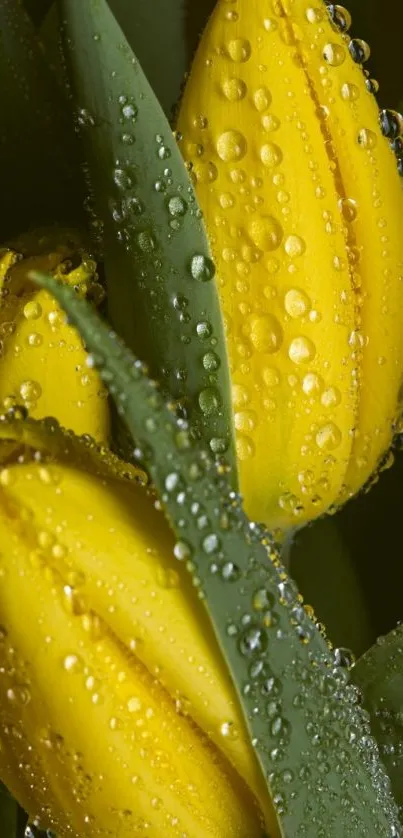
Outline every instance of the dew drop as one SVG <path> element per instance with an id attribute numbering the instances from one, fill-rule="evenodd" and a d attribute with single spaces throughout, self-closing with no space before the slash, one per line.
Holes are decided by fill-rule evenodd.
<path id="1" fill-rule="evenodd" d="M 346 101 L 355 101 L 359 98 L 360 92 L 358 86 L 352 83 L 345 82 L 341 87 L 340 91 L 342 98 Z"/>
<path id="2" fill-rule="evenodd" d="M 370 48 L 367 42 L 361 39 L 354 38 L 350 41 L 349 46 L 349 51 L 352 58 L 355 63 L 359 64 L 363 64 L 369 59 L 370 55 Z"/>
<path id="3" fill-rule="evenodd" d="M 299 289 L 291 289 L 285 293 L 284 304 L 287 314 L 295 319 L 300 318 L 307 314 L 311 304 L 309 298 L 305 293 L 305 292 Z"/>
<path id="4" fill-rule="evenodd" d="M 80 670 L 82 665 L 81 659 L 78 655 L 74 654 L 69 654 L 65 656 L 63 662 L 63 666 L 66 671 L 70 673 L 76 672 Z"/>
<path id="5" fill-rule="evenodd" d="M 186 214 L 187 208 L 187 204 L 185 200 L 179 195 L 175 195 L 168 199 L 168 208 L 169 214 L 173 217 L 182 217 Z"/>
<path id="6" fill-rule="evenodd" d="M 238 78 L 233 77 L 225 79 L 222 83 L 222 91 L 225 97 L 231 102 L 236 102 L 242 100 L 245 96 L 247 92 L 247 87 L 244 81 Z"/>
<path id="7" fill-rule="evenodd" d="M 202 282 L 210 281 L 215 276 L 215 267 L 213 261 L 208 257 L 202 254 L 195 254 L 192 258 L 190 264 L 190 271 L 193 279 Z"/>
<path id="8" fill-rule="evenodd" d="M 234 39 L 229 41 L 227 45 L 227 50 L 228 54 L 232 61 L 237 62 L 243 63 L 249 60 L 251 53 L 251 43 L 246 39 Z"/>
<path id="9" fill-rule="evenodd" d="M 376 147 L 377 143 L 377 137 L 375 133 L 369 129 L 363 128 L 358 133 L 357 137 L 357 141 L 360 147 L 364 149 L 372 149 Z"/>
<path id="10" fill-rule="evenodd" d="M 316 442 L 319 448 L 323 450 L 334 450 L 340 445 L 342 437 L 340 429 L 333 422 L 329 422 L 321 427 L 316 434 Z"/>
<path id="11" fill-rule="evenodd" d="M 218 156 L 225 162 L 232 162 L 240 160 L 245 156 L 247 149 L 247 143 L 245 137 L 241 132 L 234 130 L 229 130 L 222 133 L 219 137 L 216 145 Z"/>
<path id="12" fill-rule="evenodd" d="M 260 87 L 254 92 L 253 97 L 253 101 L 256 108 L 259 112 L 263 112 L 269 108 L 272 99 L 270 91 L 265 87 Z"/>
<path id="13" fill-rule="evenodd" d="M 243 633 L 239 642 L 239 647 L 242 654 L 246 656 L 252 656 L 263 652 L 267 649 L 268 643 L 267 633 L 259 626 L 251 625 Z"/>
<path id="14" fill-rule="evenodd" d="M 351 198 L 341 198 L 339 201 L 339 208 L 344 218 L 347 222 L 351 222 L 357 219 L 357 204 L 355 200 Z"/>
<path id="15" fill-rule="evenodd" d="M 255 315 L 250 321 L 250 339 L 252 344 L 257 351 L 270 354 L 278 351 L 283 341 L 283 332 L 280 323 L 273 315 L 268 314 L 257 317 Z"/>
<path id="16" fill-rule="evenodd" d="M 324 46 L 323 52 L 323 56 L 325 61 L 331 66 L 339 66 L 343 64 L 346 58 L 346 51 L 344 47 L 336 43 L 329 43 Z"/>
<path id="17" fill-rule="evenodd" d="M 240 461 L 245 461 L 251 459 L 254 455 L 255 451 L 255 447 L 253 441 L 249 437 L 242 434 L 238 434 L 236 438 L 236 450 L 237 456 Z"/>
<path id="18" fill-rule="evenodd" d="M 293 339 L 290 344 L 288 353 L 291 360 L 296 364 L 302 364 L 310 362 L 315 357 L 316 351 L 315 345 L 313 343 L 310 339 L 304 336 L 300 336 Z"/>
<path id="19" fill-rule="evenodd" d="M 338 389 L 333 387 L 329 387 L 323 391 L 321 398 L 321 402 L 324 407 L 334 407 L 341 403 L 341 394 Z"/>
<path id="20" fill-rule="evenodd" d="M 267 215 L 254 218 L 249 222 L 247 229 L 249 235 L 254 245 L 262 251 L 272 251 L 277 249 L 281 244 L 283 236 L 283 230 L 277 219 L 272 216 Z"/>
<path id="21" fill-rule="evenodd" d="M 207 387 L 200 391 L 198 399 L 199 405 L 201 410 L 205 416 L 211 415 L 217 413 L 220 407 L 220 400 L 218 390 L 211 387 Z"/>
<path id="22" fill-rule="evenodd" d="M 23 400 L 29 402 L 33 402 L 37 400 L 42 394 L 42 390 L 41 385 L 37 382 L 33 380 L 26 380 L 20 385 L 19 392 Z"/>
<path id="23" fill-rule="evenodd" d="M 260 150 L 260 157 L 262 162 L 265 166 L 269 168 L 273 168 L 279 165 L 283 159 L 283 155 L 281 150 L 279 146 L 273 143 L 264 143 Z"/>
<path id="24" fill-rule="evenodd" d="M 34 320 L 39 319 L 42 313 L 42 308 L 40 304 L 35 301 L 31 301 L 26 303 L 23 310 L 24 316 L 27 320 Z"/>
<path id="25" fill-rule="evenodd" d="M 306 249 L 306 245 L 304 240 L 300 236 L 294 235 L 289 235 L 285 241 L 284 246 L 285 251 L 290 258 L 295 258 L 300 257 L 304 253 Z"/>

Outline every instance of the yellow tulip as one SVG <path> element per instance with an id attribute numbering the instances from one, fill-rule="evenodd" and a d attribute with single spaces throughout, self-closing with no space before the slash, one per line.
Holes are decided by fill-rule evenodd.
<path id="1" fill-rule="evenodd" d="M 46 463 L 46 452 L 21 464 L 10 464 L 0 472 L 0 538 L 2 545 L 0 588 L 0 728 L 0 777 L 37 822 L 56 831 L 59 837 L 114 835 L 124 837 L 261 838 L 266 827 L 272 837 L 278 835 L 275 818 L 229 677 L 203 606 L 173 551 L 174 544 L 168 526 L 130 466 L 123 467 L 132 479 L 123 479 L 100 461 L 88 471 L 73 463 L 72 435 L 60 438 L 60 431 L 53 429 L 52 460 Z M 24 421 L 10 437 L 35 450 L 44 428 Z M 3 423 L 0 436 L 7 438 L 7 426 Z M 96 463 L 98 454 L 85 454 Z"/>
<path id="2" fill-rule="evenodd" d="M 217 266 L 218 287 L 225 317 L 231 366 L 240 479 L 247 512 L 255 519 L 286 527 L 310 519 L 353 495 L 369 479 L 391 441 L 393 424 L 397 417 L 403 362 L 401 315 L 403 308 L 403 197 L 394 154 L 382 133 L 376 101 L 360 64 L 369 52 L 367 45 L 340 31 L 349 27 L 349 14 L 339 6 L 326 7 L 322 0 L 224 0 L 218 3 L 201 40 L 185 90 L 177 127 L 184 156 L 191 166 Z M 403 129 L 402 118 L 393 112 L 382 112 L 383 133 L 395 138 Z"/>
<path id="3" fill-rule="evenodd" d="M 96 283 L 96 264 L 83 250 L 74 234 L 68 231 L 49 233 L 30 234 L 0 250 L 0 286 L 2 290 L 0 305 L 0 336 L 2 347 L 0 359 L 0 405 L 6 409 L 18 404 L 28 409 L 31 416 L 41 418 L 49 415 L 54 416 L 64 425 L 79 434 L 88 433 L 100 442 L 108 440 L 109 420 L 106 393 L 96 371 L 88 369 L 84 347 L 75 330 L 66 323 L 65 315 L 47 292 L 37 289 L 28 278 L 30 270 L 43 270 L 75 286 L 83 293 L 102 293 L 101 286 Z"/>

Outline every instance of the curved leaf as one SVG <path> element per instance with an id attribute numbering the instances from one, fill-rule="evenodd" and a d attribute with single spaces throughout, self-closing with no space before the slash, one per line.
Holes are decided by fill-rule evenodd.
<path id="1" fill-rule="evenodd" d="M 0 241 L 35 224 L 77 221 L 80 211 L 79 170 L 75 155 L 77 151 L 74 135 L 66 113 L 67 109 L 59 91 L 54 84 L 37 41 L 33 24 L 20 3 L 13 0 L 3 0 L 0 4 L 0 109 L 2 116 L 0 155 L 2 202 L 4 209 L 2 215 Z"/>
<path id="2" fill-rule="evenodd" d="M 129 346 L 150 365 L 152 376 L 159 380 L 165 395 L 179 402 L 185 415 L 189 416 L 194 433 L 205 440 L 216 455 L 224 454 L 231 467 L 231 478 L 236 484 L 236 459 L 234 453 L 229 377 L 224 336 L 217 290 L 213 281 L 214 269 L 196 198 L 181 156 L 168 124 L 141 68 L 105 0 L 61 0 L 66 34 L 65 41 L 72 67 L 85 137 L 96 205 L 105 229 L 105 261 L 110 320 Z"/>
<path id="3" fill-rule="evenodd" d="M 380 637 L 375 645 L 370 648 L 357 662 L 352 671 L 352 678 L 363 693 L 364 706 L 370 715 L 372 732 L 379 746 L 381 756 L 390 777 L 393 792 L 399 807 L 400 815 L 403 816 L 403 626 L 399 626 L 385 637 Z"/>
<path id="4" fill-rule="evenodd" d="M 348 685 L 348 672 L 336 662 L 325 640 L 301 603 L 297 588 L 281 566 L 271 538 L 246 518 L 238 498 L 202 446 L 191 440 L 186 428 L 168 409 L 156 385 L 148 379 L 141 363 L 128 351 L 92 309 L 69 289 L 40 274 L 32 277 L 53 293 L 92 350 L 91 363 L 97 366 L 131 432 L 144 451 L 147 464 L 177 539 L 174 552 L 178 560 L 184 561 L 206 606 L 236 687 L 255 748 L 286 838 L 388 838 L 399 833 L 396 808 L 388 788 L 388 781 L 369 731 L 369 724 L 357 702 L 355 688 Z"/>

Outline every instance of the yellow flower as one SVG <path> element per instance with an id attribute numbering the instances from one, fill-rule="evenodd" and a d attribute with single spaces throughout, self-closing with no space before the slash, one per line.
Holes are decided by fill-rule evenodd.
<path id="1" fill-rule="evenodd" d="M 402 329 L 403 283 L 402 190 L 393 153 L 381 130 L 377 105 L 359 62 L 365 60 L 369 51 L 365 42 L 350 39 L 333 24 L 330 15 L 347 30 L 350 16 L 338 6 L 327 9 L 322 0 L 239 0 L 232 2 L 219 2 L 203 36 L 185 90 L 178 124 L 185 159 L 190 163 L 214 253 L 230 354 L 240 479 L 248 514 L 269 524 L 289 526 L 311 518 L 354 494 L 369 478 L 392 439 L 392 424 L 397 418 L 403 359 Z M 383 132 L 393 137 L 402 131 L 402 118 L 392 112 L 382 113 Z"/>
<path id="2" fill-rule="evenodd" d="M 64 425 L 79 434 L 88 433 L 100 442 L 108 439 L 109 421 L 106 393 L 96 372 L 86 366 L 86 354 L 79 336 L 66 322 L 65 315 L 47 292 L 35 288 L 28 278 L 29 270 L 43 270 L 78 287 L 82 293 L 102 293 L 101 287 L 96 281 L 96 265 L 80 246 L 76 234 L 55 229 L 55 232 L 26 235 L 8 247 L 0 248 L 0 284 L 2 295 L 0 302 L 0 404 L 4 410 L 18 404 L 28 409 L 31 416 L 38 418 L 53 415 Z"/>
<path id="3" fill-rule="evenodd" d="M 0 777 L 29 813 L 64 838 L 102 835 L 204 838 L 262 838 L 264 810 L 270 835 L 278 835 L 275 819 L 235 695 L 203 606 L 173 552 L 174 544 L 163 515 L 156 510 L 135 469 L 111 461 L 105 464 L 92 445 L 81 450 L 71 434 L 66 436 L 54 428 L 51 437 L 51 462 L 42 448 L 40 465 L 35 456 L 0 471 L 0 538 L 2 545 L 0 589 Z M 1 425 L 1 437 L 15 439 L 34 453 L 47 434 L 43 427 L 29 421 Z"/>

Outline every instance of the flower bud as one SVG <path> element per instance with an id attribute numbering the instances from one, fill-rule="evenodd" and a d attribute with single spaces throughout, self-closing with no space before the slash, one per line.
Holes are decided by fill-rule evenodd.
<path id="1" fill-rule="evenodd" d="M 109 419 L 106 393 L 95 370 L 89 369 L 86 364 L 86 354 L 81 340 L 74 329 L 67 324 L 66 316 L 48 293 L 35 287 L 28 275 L 32 270 L 44 271 L 76 287 L 79 293 L 92 296 L 104 294 L 96 279 L 96 264 L 80 246 L 76 235 L 65 231 L 57 232 L 29 234 L 11 245 L 0 250 L 0 278 L 1 288 L 0 311 L 0 406 L 6 411 L 16 405 L 24 406 L 35 419 L 53 415 L 65 426 L 80 434 L 86 433 L 103 442 L 108 438 Z"/>
<path id="2" fill-rule="evenodd" d="M 351 496 L 367 482 L 391 442 L 393 424 L 398 416 L 403 357 L 401 318 L 403 303 L 402 189 L 395 158 L 387 139 L 403 132 L 401 116 L 384 111 L 380 121 L 373 90 L 360 65 L 368 56 L 369 46 L 348 36 L 350 17 L 342 7 L 306 0 L 268 0 L 264 3 L 239 0 L 234 3 L 219 1 L 202 38 L 184 94 L 178 124 L 184 157 L 190 165 L 217 265 L 218 287 L 225 319 L 232 374 L 234 411 L 241 486 L 248 514 L 271 525 L 291 526 L 310 519 Z"/>
<path id="3" fill-rule="evenodd" d="M 162 514 L 156 511 L 143 486 L 111 476 L 100 478 L 56 460 L 50 463 L 12 465 L 0 472 L 0 535 L 3 546 L 0 583 L 0 719 L 1 723 L 0 776 L 37 823 L 63 836 L 117 835 L 121 838 L 137 835 L 203 838 L 261 838 L 265 821 L 271 836 L 278 835 L 275 818 L 227 671 L 203 606 L 175 554 L 173 540 Z"/>

